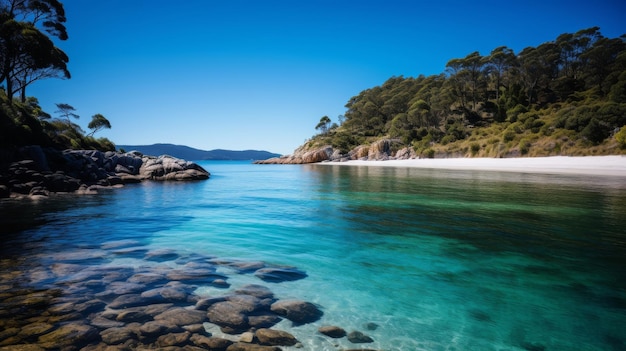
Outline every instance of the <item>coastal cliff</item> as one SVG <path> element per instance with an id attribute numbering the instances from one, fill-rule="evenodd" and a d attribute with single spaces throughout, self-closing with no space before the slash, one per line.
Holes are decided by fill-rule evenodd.
<path id="1" fill-rule="evenodd" d="M 52 148 L 43 148 L 37 145 L 33 145 L 10 150 L 2 150 L 0 160 L 5 166 L 0 168 L 0 198 L 4 197 L 29 195 L 34 196 L 46 196 L 50 193 L 68 192 L 85 193 L 96 193 L 98 188 L 116 186 L 131 183 L 137 183 L 145 180 L 166 181 L 204 180 L 210 178 L 210 173 L 195 163 L 165 155 L 157 157 L 144 155 L 136 151 L 125 153 L 109 151 L 105 152 L 94 150 L 59 150 Z"/>

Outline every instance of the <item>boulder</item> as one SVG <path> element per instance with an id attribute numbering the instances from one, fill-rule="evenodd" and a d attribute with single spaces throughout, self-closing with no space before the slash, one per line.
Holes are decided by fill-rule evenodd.
<path id="1" fill-rule="evenodd" d="M 249 284 L 242 287 L 234 291 L 236 294 L 245 295 L 250 295 L 261 299 L 268 298 L 273 298 L 274 294 L 270 289 L 264 286 L 255 284 Z"/>
<path id="2" fill-rule="evenodd" d="M 196 324 L 202 323 L 206 321 L 206 314 L 202 311 L 187 309 L 179 307 L 175 307 L 153 317 L 157 321 L 163 320 L 176 325 L 180 326 Z"/>
<path id="3" fill-rule="evenodd" d="M 332 338 L 341 338 L 347 335 L 346 331 L 342 328 L 335 326 L 323 326 L 319 328 L 318 327 L 318 332 Z"/>
<path id="4" fill-rule="evenodd" d="M 324 313 L 320 310 L 313 303 L 297 300 L 281 300 L 271 305 L 271 311 L 290 320 L 296 324 L 304 324 L 314 322 L 321 318 Z"/>
<path id="5" fill-rule="evenodd" d="M 359 331 L 351 331 L 347 336 L 348 340 L 353 343 L 370 343 L 374 341 L 372 338 L 366 335 Z"/>
<path id="6" fill-rule="evenodd" d="M 192 334 L 188 332 L 183 332 L 181 333 L 172 333 L 159 336 L 155 344 L 160 347 L 177 346 L 183 346 L 187 344 Z"/>
<path id="7" fill-rule="evenodd" d="M 256 331 L 255 335 L 261 345 L 278 346 L 291 346 L 296 345 L 299 341 L 290 333 L 283 331 L 263 328 Z"/>
<path id="8" fill-rule="evenodd" d="M 244 310 L 238 305 L 230 301 L 225 301 L 216 303 L 210 306 L 207 312 L 207 316 L 210 322 L 216 324 L 221 327 L 228 327 L 234 331 L 244 331 L 249 329 L 248 317 Z"/>
<path id="9" fill-rule="evenodd" d="M 70 323 L 62 325 L 57 329 L 47 334 L 45 334 L 39 337 L 39 342 L 42 347 L 49 349 L 60 349 L 67 346 L 73 346 L 79 348 L 89 343 L 100 341 L 100 335 L 97 329 L 92 326 L 77 322 L 75 323 Z"/>
<path id="10" fill-rule="evenodd" d="M 190 341 L 195 345 L 202 348 L 210 350 L 221 351 L 226 350 L 229 346 L 233 344 L 233 342 L 229 340 L 221 338 L 215 337 L 208 337 L 200 335 L 195 334 L 190 337 Z"/>
<path id="11" fill-rule="evenodd" d="M 113 328 L 106 329 L 100 332 L 101 337 L 103 342 L 109 345 L 115 345 L 122 344 L 128 340 L 132 339 L 137 337 L 131 329 L 123 327 L 115 327 Z"/>
<path id="12" fill-rule="evenodd" d="M 294 267 L 284 267 L 282 268 L 263 268 L 256 271 L 254 275 L 262 280 L 268 282 L 273 282 L 275 283 L 287 281 L 292 281 L 302 279 L 307 277 L 306 272 L 299 270 Z"/>

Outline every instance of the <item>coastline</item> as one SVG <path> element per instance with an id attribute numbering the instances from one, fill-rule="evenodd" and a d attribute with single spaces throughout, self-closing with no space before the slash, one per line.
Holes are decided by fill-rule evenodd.
<path id="1" fill-rule="evenodd" d="M 605 176 L 626 177 L 626 156 L 613 155 L 611 156 L 561 156 L 539 157 L 507 158 L 457 158 L 423 159 L 389 160 L 384 161 L 354 160 L 342 162 L 334 161 L 318 163 L 324 165 L 366 166 L 387 167 L 401 167 L 435 169 L 464 170 L 491 171 L 529 173 L 562 174 L 594 175 Z"/>

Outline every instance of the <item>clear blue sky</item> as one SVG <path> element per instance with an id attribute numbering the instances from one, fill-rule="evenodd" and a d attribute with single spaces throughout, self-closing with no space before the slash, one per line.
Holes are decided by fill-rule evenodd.
<path id="1" fill-rule="evenodd" d="M 38 98 L 44 110 L 54 115 L 55 103 L 69 103 L 81 117 L 78 123 L 85 128 L 92 115 L 100 113 L 109 119 L 113 128 L 96 134 L 110 139 L 117 144 L 176 143 L 207 150 L 218 148 L 237 150 L 256 149 L 288 154 L 317 132 L 314 128 L 322 116 L 327 115 L 334 121 L 345 112 L 345 102 L 363 90 L 381 84 L 389 77 L 440 74 L 450 59 L 464 57 L 475 50 L 485 55 L 498 46 L 506 45 L 517 53 L 526 47 L 554 40 L 560 34 L 597 26 L 605 36 L 613 38 L 626 33 L 626 0 L 458 1 L 445 0 L 411 1 L 272 0 L 268 1 L 214 0 L 167 1 L 163 0 L 62 0 L 66 11 L 69 40 L 57 43 L 70 57 L 71 80 L 50 79 L 35 83 L 26 93 Z"/>

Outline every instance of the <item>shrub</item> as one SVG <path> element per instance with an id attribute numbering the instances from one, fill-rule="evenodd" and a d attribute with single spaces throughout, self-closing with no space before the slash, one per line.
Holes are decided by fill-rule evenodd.
<path id="1" fill-rule="evenodd" d="M 480 145 L 477 143 L 472 143 L 470 146 L 470 150 L 472 154 L 472 155 L 476 155 L 480 149 Z"/>
<path id="2" fill-rule="evenodd" d="M 621 148 L 626 148 L 626 125 L 625 125 L 615 134 L 615 138 L 618 143 L 619 143 Z"/>
<path id="3" fill-rule="evenodd" d="M 530 140 L 526 138 L 521 139 L 519 145 L 520 153 L 523 155 L 529 154 L 528 153 L 532 144 Z"/>
<path id="4" fill-rule="evenodd" d="M 424 150 L 422 154 L 424 157 L 429 158 L 434 158 L 435 152 L 435 150 L 431 148 L 427 148 L 429 149 Z"/>
<path id="5" fill-rule="evenodd" d="M 507 142 L 511 141 L 515 139 L 516 134 L 515 132 L 511 130 L 507 130 L 503 135 L 503 141 Z"/>
<path id="6" fill-rule="evenodd" d="M 586 127 L 581 131 L 581 135 L 586 138 L 594 144 L 596 145 L 601 143 L 605 139 L 609 136 L 609 130 L 607 130 L 606 126 L 602 125 L 596 118 L 592 118 Z"/>

